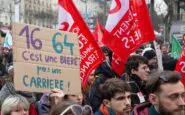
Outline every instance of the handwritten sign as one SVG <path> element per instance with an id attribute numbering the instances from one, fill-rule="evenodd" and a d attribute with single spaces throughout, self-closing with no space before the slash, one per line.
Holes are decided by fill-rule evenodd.
<path id="1" fill-rule="evenodd" d="M 76 94 L 80 94 L 81 92 L 80 67 L 79 63 L 80 59 L 79 47 L 77 36 L 71 33 L 67 32 L 59 31 L 46 28 L 42 28 L 37 26 L 23 24 L 15 23 L 14 22 L 13 27 L 14 47 L 14 80 L 15 88 L 22 91 L 41 92 L 47 92 L 54 88 L 60 89 L 67 93 Z"/>

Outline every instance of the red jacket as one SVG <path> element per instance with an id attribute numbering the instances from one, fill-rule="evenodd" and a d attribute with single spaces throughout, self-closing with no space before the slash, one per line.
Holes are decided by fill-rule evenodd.
<path id="1" fill-rule="evenodd" d="M 33 104 L 31 104 L 29 110 L 29 115 L 38 115 L 36 109 L 35 105 Z"/>

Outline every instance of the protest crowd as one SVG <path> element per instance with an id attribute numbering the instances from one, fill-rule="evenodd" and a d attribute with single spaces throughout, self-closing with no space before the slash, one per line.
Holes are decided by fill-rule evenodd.
<path id="1" fill-rule="evenodd" d="M 115 30 L 109 28 L 110 24 L 104 28 L 110 33 L 106 34 L 103 42 L 104 46 L 98 46 L 98 42 L 94 47 L 99 48 L 98 52 L 103 54 L 98 54 L 100 58 L 91 56 L 89 59 L 93 63 L 96 59 L 100 61 L 97 65 L 90 64 L 86 71 L 89 71 L 84 82 L 85 77 L 81 78 L 82 82 L 80 93 L 71 93 L 58 87 L 51 88 L 49 92 L 38 91 L 36 92 L 27 91 L 15 89 L 15 79 L 17 79 L 17 73 L 24 73 L 28 69 L 33 69 L 31 68 L 25 68 L 25 70 L 15 71 L 14 63 L 16 59 L 14 54 L 17 53 L 14 49 L 16 45 L 12 47 L 6 47 L 1 42 L 0 51 L 0 115 L 185 115 L 185 92 L 182 69 L 184 69 L 183 63 L 180 63 L 183 59 L 184 50 L 182 48 L 182 54 L 178 59 L 173 57 L 171 54 L 171 49 L 163 49 L 163 43 L 155 37 L 152 27 L 147 21 L 151 22 L 146 19 L 144 23 L 149 24 L 146 26 L 147 30 L 142 30 L 141 32 L 149 34 L 142 34 L 136 38 L 134 42 L 139 42 L 132 45 L 132 41 L 128 41 L 123 38 L 122 40 L 114 42 L 111 38 L 118 39 L 121 35 L 121 30 L 113 35 L 109 35 Z M 60 7 L 64 4 L 68 4 L 69 6 L 64 6 L 67 12 L 71 3 L 69 0 L 59 0 Z M 134 24 L 128 27 L 132 28 L 127 34 L 132 37 L 132 34 L 136 32 L 134 28 L 136 28 L 135 22 L 127 22 Z M 33 85 L 33 83 L 28 84 L 28 76 L 23 78 L 24 86 Z M 69 12 L 74 22 L 79 23 L 81 22 L 75 19 L 76 15 L 73 18 L 73 13 Z M 79 38 L 84 46 L 86 37 L 84 33 L 84 35 L 82 38 Z M 125 47 L 120 47 L 122 41 L 127 41 Z M 118 47 L 113 48 L 111 42 Z M 56 79 L 55 83 L 61 85 Z M 40 86 L 38 81 L 34 83 Z M 76 66 L 76 62 L 70 62 L 72 63 Z M 131 18 L 130 15 L 128 12 L 128 18 Z M 68 30 L 63 28 L 62 31 L 66 31 Z M 90 32 L 86 30 L 86 35 Z M 29 59 L 33 59 L 31 54 Z M 57 72 L 60 74 L 63 72 L 59 71 Z M 44 88 L 44 82 L 42 87 L 39 88 Z M 111 21 L 109 17 L 107 21 Z M 142 22 L 137 24 L 143 24 Z M 148 40 L 142 40 L 148 38 Z M 108 43 L 109 39 L 111 43 Z M 79 60 L 83 62 L 83 59 Z M 120 64 L 117 67 L 116 64 Z M 13 35 L 13 40 L 15 39 Z"/>

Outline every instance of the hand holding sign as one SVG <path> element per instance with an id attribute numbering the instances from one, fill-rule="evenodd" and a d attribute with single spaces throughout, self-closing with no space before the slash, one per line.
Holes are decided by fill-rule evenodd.
<path id="1" fill-rule="evenodd" d="M 57 104 L 59 101 L 63 99 L 65 94 L 64 93 L 62 90 L 58 89 L 55 89 L 51 90 L 51 91 L 49 95 L 49 98 L 51 102 L 50 106 L 51 104 L 52 106 Z"/>

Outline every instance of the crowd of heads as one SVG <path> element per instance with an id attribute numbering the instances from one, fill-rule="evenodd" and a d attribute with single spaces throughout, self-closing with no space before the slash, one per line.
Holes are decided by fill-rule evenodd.
<path id="1" fill-rule="evenodd" d="M 166 49 L 163 54 L 163 63 L 164 71 L 159 71 L 158 66 L 157 55 L 155 49 L 150 47 L 137 49 L 135 53 L 131 54 L 124 65 L 125 66 L 125 70 L 123 74 L 119 75 L 111 68 L 112 54 L 111 50 L 104 46 L 102 49 L 106 57 L 105 61 L 94 70 L 90 73 L 88 81 L 86 88 L 82 88 L 82 94 L 74 94 L 66 93 L 59 89 L 54 89 L 47 93 L 40 93 L 28 92 L 16 91 L 13 84 L 13 79 L 17 79 L 14 75 L 13 58 L 13 54 L 12 49 L 5 48 L 1 47 L 0 54 L 0 99 L 1 115 L 95 115 L 154 115 L 152 114 L 161 115 L 181 115 L 185 114 L 185 102 L 184 104 L 185 91 L 184 87 L 180 80 L 181 80 L 181 75 L 178 73 L 173 71 L 177 60 L 170 57 Z"/>

